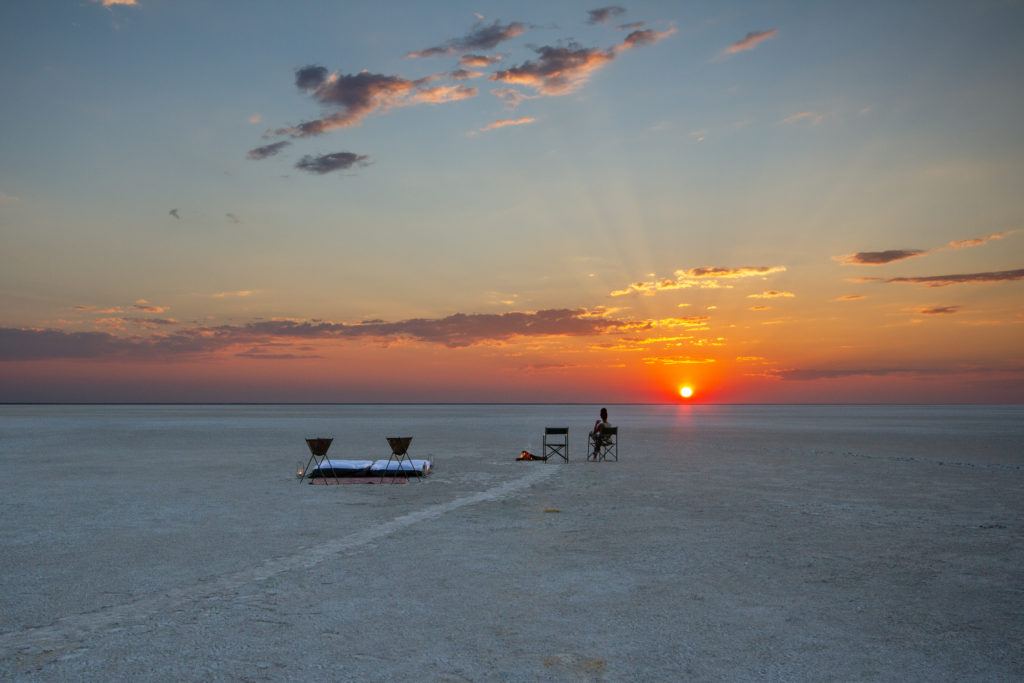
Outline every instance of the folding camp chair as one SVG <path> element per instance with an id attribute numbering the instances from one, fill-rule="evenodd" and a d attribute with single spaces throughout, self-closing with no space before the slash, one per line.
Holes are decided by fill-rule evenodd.
<path id="1" fill-rule="evenodd" d="M 588 442 L 587 459 L 595 461 L 611 460 L 618 461 L 617 437 L 618 433 L 618 427 L 602 427 L 600 434 L 589 433 L 588 438 Z"/>
<path id="2" fill-rule="evenodd" d="M 569 462 L 569 451 L 568 447 L 569 441 L 569 427 L 546 427 L 543 439 L 543 444 L 542 457 L 545 461 L 553 455 L 560 456 L 565 462 Z"/>
<path id="3" fill-rule="evenodd" d="M 399 476 L 403 474 L 407 477 L 417 472 L 411 458 L 407 451 L 413 437 L 387 437 L 386 439 L 390 446 L 392 451 L 381 477 L 381 484 L 385 478 L 391 471 L 390 465 L 393 460 L 397 462 L 396 474 L 393 476 Z M 408 462 L 408 469 L 404 469 L 402 465 L 403 461 Z"/>
<path id="4" fill-rule="evenodd" d="M 318 468 L 326 458 L 327 452 L 333 442 L 333 438 L 307 438 L 306 441 L 311 454 L 306 466 L 299 471 L 299 483 L 308 475 L 310 475 L 310 464 L 315 462 Z"/>

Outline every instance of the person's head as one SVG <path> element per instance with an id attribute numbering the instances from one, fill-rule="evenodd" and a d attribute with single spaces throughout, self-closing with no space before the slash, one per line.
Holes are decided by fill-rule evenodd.
<path id="1" fill-rule="evenodd" d="M 600 411 L 600 416 L 603 421 L 607 421 L 608 417 L 608 412 L 606 408 L 602 408 Z"/>

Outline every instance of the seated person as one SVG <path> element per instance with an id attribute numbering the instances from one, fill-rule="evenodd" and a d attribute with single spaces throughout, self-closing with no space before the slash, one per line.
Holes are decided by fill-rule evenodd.
<path id="1" fill-rule="evenodd" d="M 593 459 L 597 459 L 600 448 L 603 441 L 601 434 L 603 429 L 613 427 L 608 421 L 608 412 L 606 408 L 602 408 L 600 412 L 600 419 L 596 420 L 592 432 L 592 437 L 594 445 L 594 449 L 592 455 Z"/>

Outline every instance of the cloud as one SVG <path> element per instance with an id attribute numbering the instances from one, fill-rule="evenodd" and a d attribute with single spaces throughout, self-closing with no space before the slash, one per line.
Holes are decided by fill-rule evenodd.
<path id="1" fill-rule="evenodd" d="M 173 208 L 167 213 L 173 217 L 179 220 L 180 220 L 179 210 L 177 208 Z"/>
<path id="2" fill-rule="evenodd" d="M 241 223 L 241 221 L 234 213 L 228 212 L 224 216 L 231 222 L 235 224 Z"/>
<path id="3" fill-rule="evenodd" d="M 902 249 L 900 250 L 891 250 L 875 252 L 860 252 L 843 256 L 833 257 L 833 260 L 839 261 L 842 265 L 862 265 L 877 266 L 921 256 L 926 254 L 927 250 L 913 249 Z"/>
<path id="4" fill-rule="evenodd" d="M 657 292 L 693 288 L 720 288 L 724 286 L 718 281 L 750 277 L 763 276 L 785 271 L 786 266 L 743 267 L 739 268 L 717 267 L 705 267 L 674 271 L 674 278 L 665 278 L 653 281 L 632 283 L 624 289 L 612 291 L 610 296 L 619 296 L 633 294 L 653 295 Z"/>
<path id="5" fill-rule="evenodd" d="M 104 7 L 110 7 L 115 5 L 132 6 L 138 6 L 137 0 L 91 0 L 95 3 L 100 3 Z"/>
<path id="6" fill-rule="evenodd" d="M 993 240 L 1002 239 L 1021 231 L 1015 229 L 980 237 L 951 241 L 947 245 L 926 250 L 920 249 L 905 249 L 870 252 L 861 252 L 832 258 L 844 265 L 882 265 L 893 262 L 926 255 L 938 251 L 947 251 L 958 250 L 980 246 Z"/>
<path id="7" fill-rule="evenodd" d="M 761 299 L 778 298 L 791 298 L 796 296 L 793 293 L 784 291 L 769 290 L 759 294 L 752 294 L 748 295 L 748 298 L 757 298 Z"/>
<path id="8" fill-rule="evenodd" d="M 547 46 L 535 48 L 539 57 L 537 61 L 529 61 L 509 69 L 496 72 L 490 76 L 489 80 L 529 86 L 546 95 L 563 95 L 574 91 L 589 79 L 591 74 L 616 58 L 614 50 L 604 50 L 596 48 L 583 48 L 573 43 L 573 47 L 555 47 Z"/>
<path id="9" fill-rule="evenodd" d="M 771 310 L 772 306 L 762 305 L 758 305 L 754 306 L 750 306 L 749 310 L 754 311 L 764 311 Z"/>
<path id="10" fill-rule="evenodd" d="M 815 125 L 821 123 L 824 118 L 822 115 L 814 112 L 805 111 L 803 112 L 799 112 L 784 119 L 782 122 L 786 124 L 792 124 L 801 121 L 808 121 Z"/>
<path id="11" fill-rule="evenodd" d="M 455 101 L 477 96 L 477 89 L 463 86 L 428 86 L 430 82 L 436 79 L 436 75 L 414 80 L 372 73 L 366 71 L 349 75 L 329 74 L 325 67 L 312 65 L 296 70 L 296 86 L 301 90 L 309 92 L 313 99 L 326 106 L 337 107 L 340 111 L 327 117 L 271 131 L 273 134 L 300 137 L 319 135 L 336 128 L 360 125 L 363 119 L 370 114 L 387 111 L 392 108 L 424 103 L 435 103 Z"/>
<path id="12" fill-rule="evenodd" d="M 959 284 L 1015 281 L 1024 279 L 1024 269 L 1004 271 L 917 277 L 873 278 L 858 278 L 853 281 L 868 282 L 903 283 L 920 284 L 930 288 L 935 288 Z"/>
<path id="13" fill-rule="evenodd" d="M 951 306 L 940 306 L 923 308 L 918 311 L 919 314 L 928 316 L 949 315 L 955 314 L 960 312 L 961 306 L 955 305 Z"/>
<path id="14" fill-rule="evenodd" d="M 486 68 L 503 59 L 500 55 L 491 56 L 487 55 L 465 54 L 460 57 L 459 64 L 464 67 L 471 68 Z"/>
<path id="15" fill-rule="evenodd" d="M 295 164 L 296 168 L 309 172 L 322 175 L 339 170 L 346 170 L 355 166 L 365 166 L 369 157 L 365 155 L 359 155 L 349 152 L 339 152 L 318 156 L 306 155 Z"/>
<path id="16" fill-rule="evenodd" d="M 124 321 L 145 327 L 168 326 L 180 324 L 177 320 L 168 318 L 164 319 L 160 318 L 136 318 L 123 318 Z"/>
<path id="17" fill-rule="evenodd" d="M 512 22 L 503 26 L 498 20 L 489 25 L 477 24 L 471 32 L 464 36 L 450 40 L 441 45 L 407 53 L 406 57 L 413 58 L 422 58 L 447 55 L 460 51 L 477 50 L 488 50 L 494 48 L 500 43 L 523 34 L 526 30 L 526 26 L 518 22 Z"/>
<path id="18" fill-rule="evenodd" d="M 867 298 L 863 295 L 844 295 L 833 300 L 839 302 L 846 301 L 853 301 Z"/>
<path id="19" fill-rule="evenodd" d="M 257 113 L 248 117 L 248 122 L 252 124 L 256 124 L 261 122 L 262 118 L 261 114 Z"/>
<path id="20" fill-rule="evenodd" d="M 506 104 L 508 109 L 513 109 L 517 107 L 519 103 L 525 100 L 538 98 L 538 95 L 529 95 L 513 88 L 496 88 L 489 91 L 500 100 Z"/>
<path id="21" fill-rule="evenodd" d="M 574 42 L 565 47 L 542 46 L 534 49 L 539 56 L 536 61 L 527 61 L 520 65 L 496 72 L 490 76 L 488 80 L 528 86 L 545 95 L 554 96 L 571 93 L 588 81 L 592 74 L 611 62 L 622 52 L 637 47 L 650 45 L 676 32 L 676 28 L 660 33 L 649 30 L 631 32 L 623 42 L 609 49 L 584 48 Z"/>
<path id="22" fill-rule="evenodd" d="M 636 30 L 629 33 L 620 45 L 616 47 L 616 51 L 623 51 L 627 49 L 652 45 L 669 36 L 677 32 L 677 29 L 673 28 L 667 31 L 661 32 L 656 32 L 650 29 L 640 30 Z"/>
<path id="23" fill-rule="evenodd" d="M 800 381 L 812 381 L 824 379 L 837 379 L 855 376 L 882 376 L 896 374 L 917 374 L 923 371 L 907 368 L 876 368 L 872 369 L 800 369 L 780 370 L 775 374 L 783 380 Z M 923 374 L 936 374 L 933 372 L 926 372 Z"/>
<path id="24" fill-rule="evenodd" d="M 735 54 L 740 52 L 752 50 L 763 41 L 774 38 L 778 33 L 778 29 L 771 29 L 764 31 L 756 31 L 748 32 L 745 37 L 725 49 L 724 54 Z"/>
<path id="25" fill-rule="evenodd" d="M 607 24 L 615 17 L 620 16 L 626 12 L 625 8 L 618 6 L 609 6 L 587 11 L 589 16 L 587 24 Z"/>
<path id="26" fill-rule="evenodd" d="M 498 120 L 494 121 L 479 129 L 481 131 L 486 131 L 509 126 L 516 126 L 529 124 L 535 122 L 535 118 L 524 117 L 518 119 Z"/>
<path id="27" fill-rule="evenodd" d="M 243 297 L 252 296 L 255 292 L 252 290 L 236 290 L 238 291 L 226 292 L 222 292 L 209 295 L 213 298 Z"/>
<path id="28" fill-rule="evenodd" d="M 507 341 L 514 338 L 573 337 L 595 336 L 646 325 L 642 323 L 609 319 L 603 313 L 579 309 L 549 309 L 532 312 L 510 312 L 499 314 L 455 314 L 442 318 L 420 318 L 394 322 L 368 321 L 357 323 L 304 322 L 287 320 L 254 322 L 249 324 L 180 329 L 172 333 L 124 337 L 105 332 L 67 332 L 51 329 L 20 329 L 0 327 L 0 362 L 49 359 L 125 359 L 158 360 L 224 351 L 237 346 L 251 347 L 297 339 L 335 341 L 366 339 L 388 343 L 405 340 L 454 348 L 462 348 L 480 344 Z"/>
<path id="29" fill-rule="evenodd" d="M 156 306 L 151 304 L 147 301 L 143 299 L 139 299 L 132 306 L 132 308 L 145 312 L 159 313 L 169 311 L 170 307 Z"/>
<path id="30" fill-rule="evenodd" d="M 483 75 L 483 72 L 468 70 L 470 69 L 461 68 L 460 69 L 450 72 L 449 76 L 454 79 L 459 80 L 463 80 L 477 78 Z"/>
<path id="31" fill-rule="evenodd" d="M 292 143 L 288 141 L 281 141 L 267 145 L 255 148 L 249 151 L 245 157 L 251 160 L 261 160 L 276 155 L 283 149 Z"/>
<path id="32" fill-rule="evenodd" d="M 1001 239 L 1021 231 L 1017 230 L 1010 230 L 999 233 L 989 235 L 984 237 L 972 238 L 968 239 L 951 241 L 945 249 L 953 249 L 957 250 L 967 248 L 983 245 L 992 240 Z"/>

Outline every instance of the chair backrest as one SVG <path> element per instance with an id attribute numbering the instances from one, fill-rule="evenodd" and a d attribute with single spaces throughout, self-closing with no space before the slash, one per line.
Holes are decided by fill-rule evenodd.
<path id="1" fill-rule="evenodd" d="M 412 439 L 412 437 L 385 437 L 392 450 L 393 455 L 405 455 Z"/>
<path id="2" fill-rule="evenodd" d="M 567 435 L 569 430 L 568 427 L 545 427 L 545 435 L 558 435 L 565 434 Z"/>
<path id="3" fill-rule="evenodd" d="M 611 435 L 617 436 L 618 431 L 618 427 L 609 427 L 605 426 L 607 427 L 602 427 L 601 432 L 602 436 L 613 436 Z"/>

